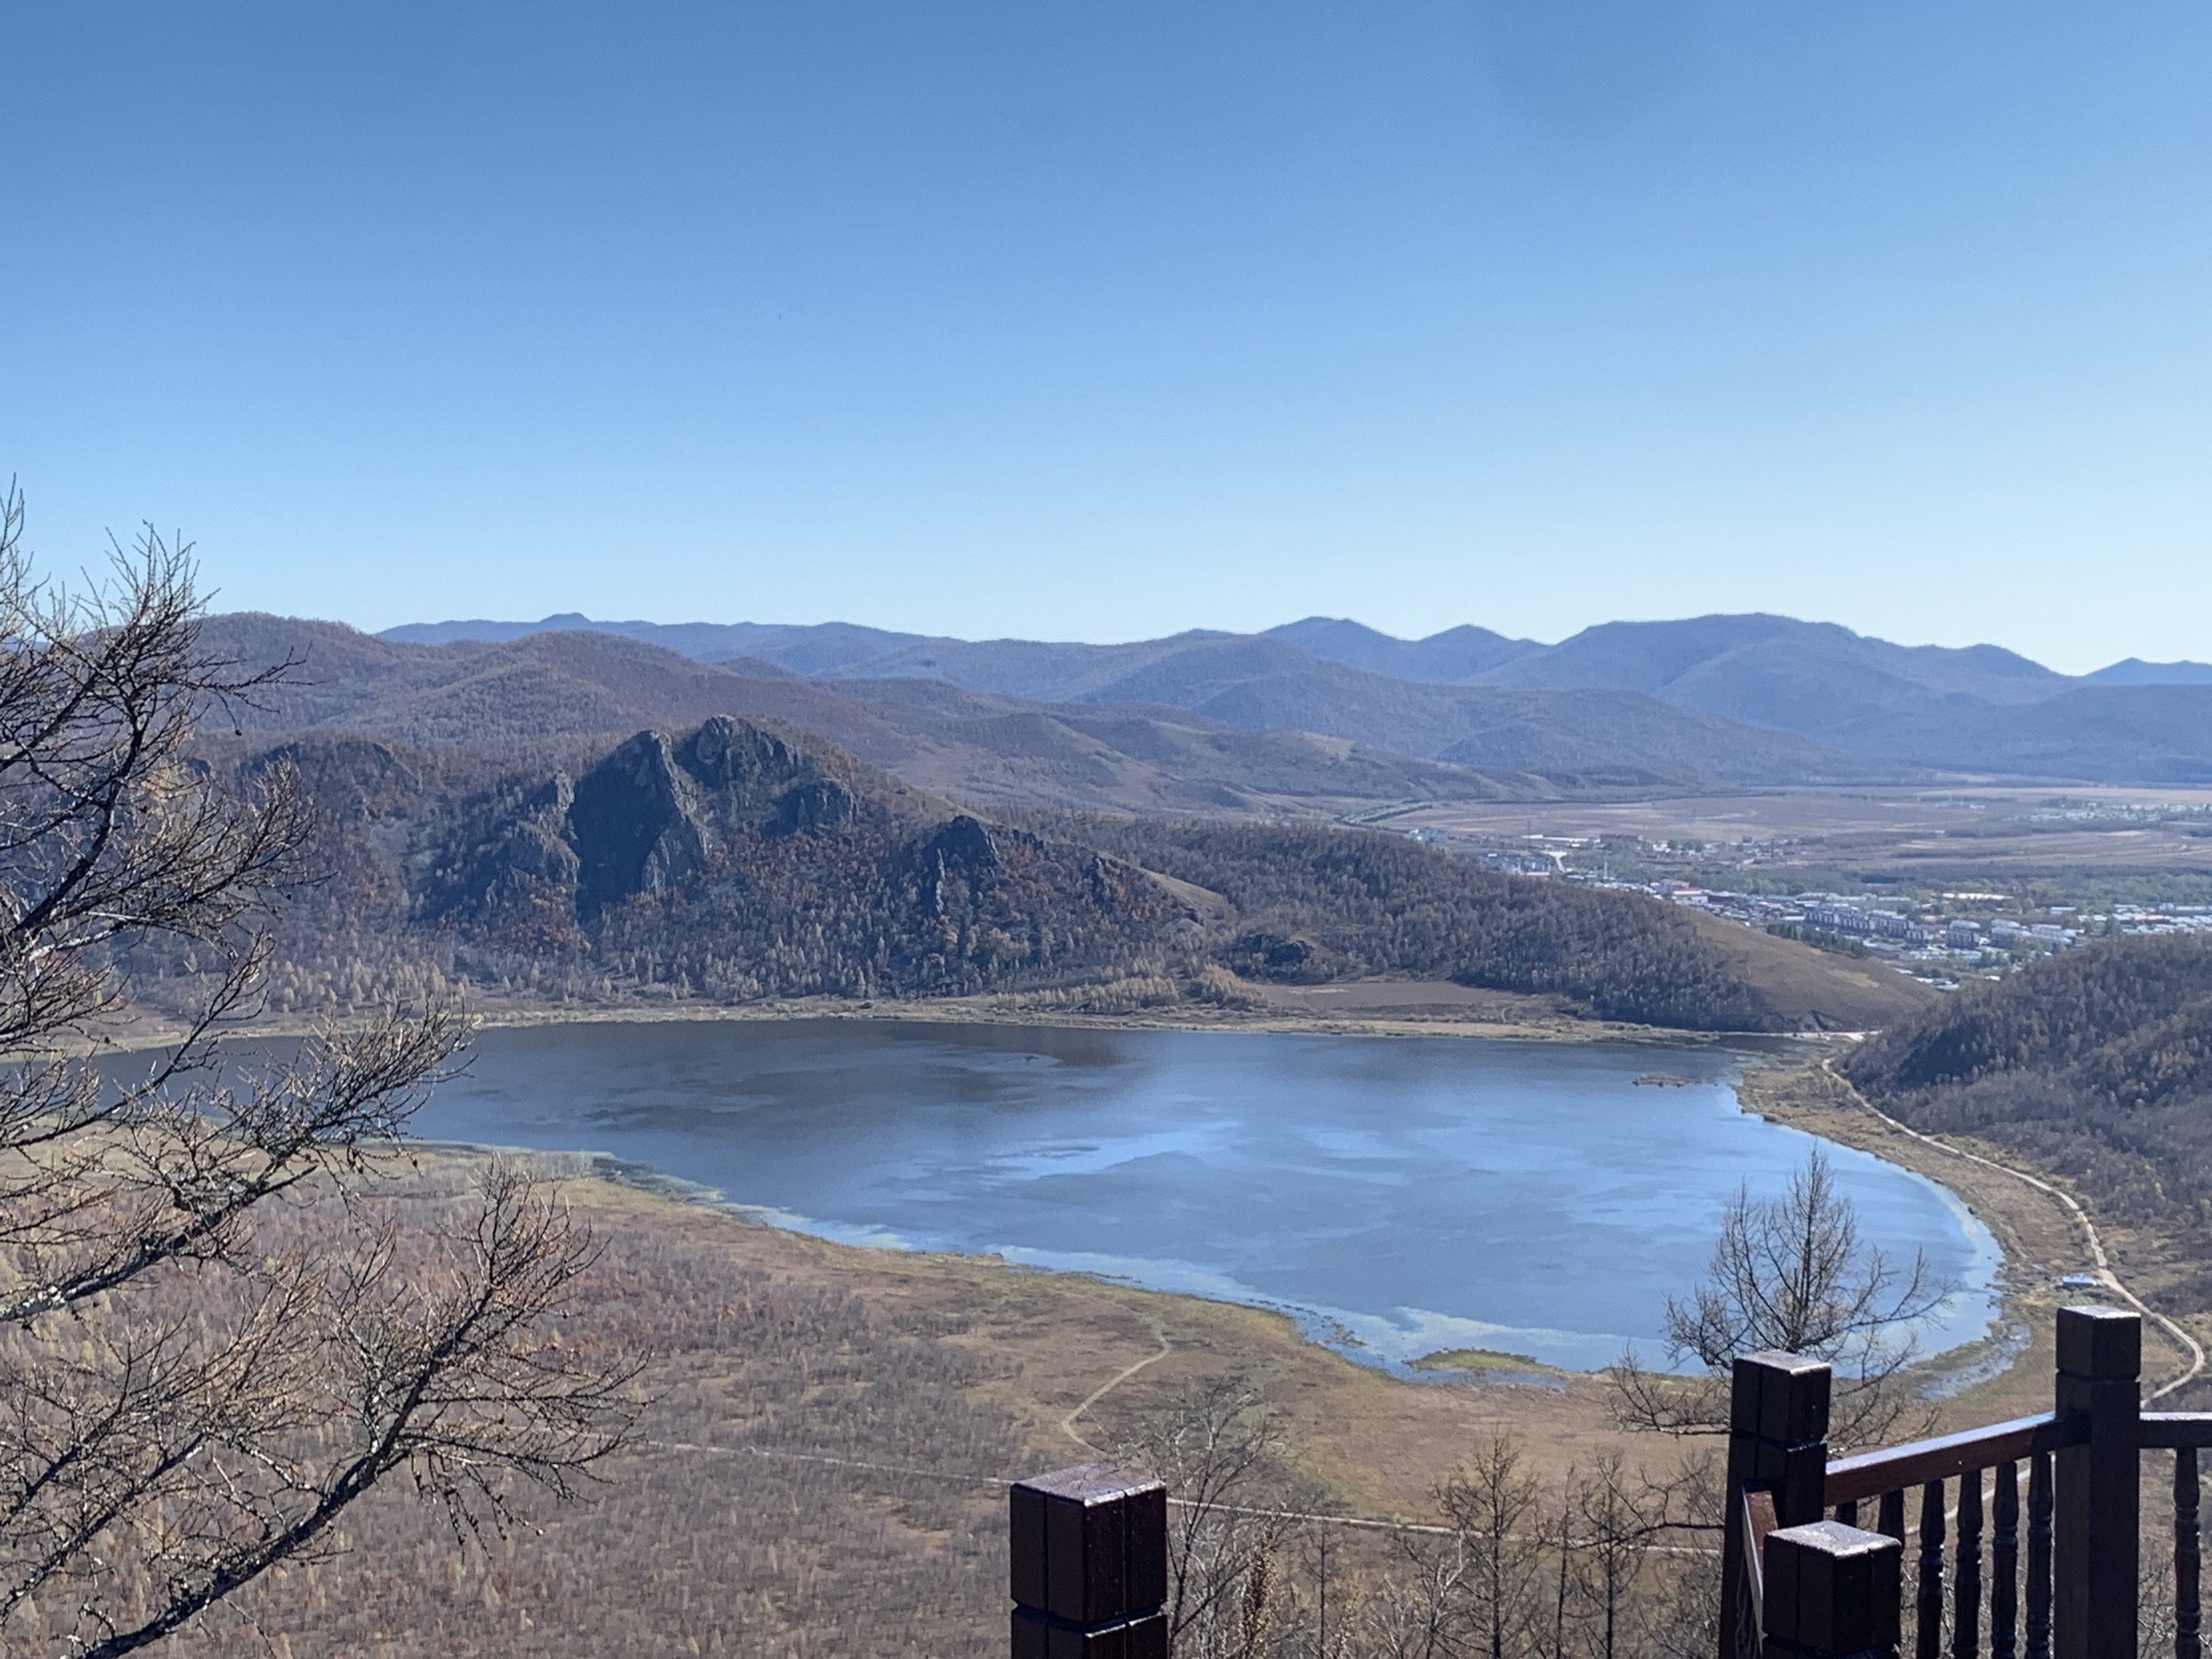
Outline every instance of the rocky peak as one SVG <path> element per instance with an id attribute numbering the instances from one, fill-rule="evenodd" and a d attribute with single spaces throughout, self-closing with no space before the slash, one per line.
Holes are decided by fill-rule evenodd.
<path id="1" fill-rule="evenodd" d="M 675 757 L 687 772 L 711 790 L 785 782 L 804 769 L 804 758 L 780 738 L 757 725 L 726 715 L 711 717 L 683 742 Z"/>
<path id="2" fill-rule="evenodd" d="M 669 738 L 659 732 L 644 732 L 627 741 L 575 784 L 568 817 L 580 864 L 579 908 L 592 911 L 637 892 L 659 892 L 703 865 L 713 840 L 699 787 L 678 760 Z"/>
<path id="3" fill-rule="evenodd" d="M 961 814 L 946 823 L 925 843 L 921 850 L 924 863 L 939 862 L 945 870 L 965 875 L 996 870 L 1002 865 L 1000 853 L 988 829 L 971 815 Z"/>

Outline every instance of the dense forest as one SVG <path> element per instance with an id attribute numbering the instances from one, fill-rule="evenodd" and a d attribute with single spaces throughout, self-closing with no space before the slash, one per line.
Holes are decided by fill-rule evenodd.
<path id="1" fill-rule="evenodd" d="M 1550 998 L 1561 1007 L 1607 1018 L 1702 1030 L 1783 1030 L 1801 1022 L 1763 992 L 1755 972 L 1677 908 L 1637 895 L 1510 877 L 1388 833 L 1340 829 L 1207 825 L 1037 812 L 988 823 L 811 738 L 766 723 L 718 715 L 687 732 L 526 750 L 416 750 L 364 738 L 312 735 L 209 754 L 245 790 L 279 767 L 295 772 L 317 807 L 316 878 L 290 914 L 271 995 L 276 1012 L 313 1014 L 462 986 L 492 995 L 568 1006 L 693 999 L 726 1004 L 817 995 L 864 1000 L 1017 992 L 1066 1009 L 1111 1012 L 1184 1001 L 1251 1003 L 1267 981 L 1301 984 L 1371 976 L 1441 980 Z M 154 1000 L 193 981 L 201 963 L 148 954 L 131 964 Z"/>
<path id="2" fill-rule="evenodd" d="M 2212 1212 L 2212 939 L 2185 936 L 2119 938 L 2046 958 L 2004 980 L 1964 991 L 1847 1055 L 1838 1068 L 1882 1109 L 1923 1131 L 1976 1134 L 2070 1176 L 2112 1216 L 2135 1223 L 2203 1223 Z"/>

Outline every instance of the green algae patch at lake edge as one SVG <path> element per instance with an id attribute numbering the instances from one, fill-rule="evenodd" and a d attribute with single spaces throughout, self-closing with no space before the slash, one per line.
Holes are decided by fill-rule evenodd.
<path id="1" fill-rule="evenodd" d="M 1425 1355 L 1408 1363 L 1408 1370 L 1449 1380 L 1563 1389 L 1571 1380 L 1584 1373 L 1547 1364 L 1528 1355 L 1480 1349 L 1455 1349 Z"/>

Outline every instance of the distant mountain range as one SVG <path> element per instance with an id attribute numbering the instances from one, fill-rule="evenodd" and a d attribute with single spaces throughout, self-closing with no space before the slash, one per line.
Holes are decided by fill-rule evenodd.
<path id="1" fill-rule="evenodd" d="M 756 659 L 704 664 L 657 645 L 593 631 L 532 634 L 500 642 L 410 643 L 364 635 L 340 625 L 239 612 L 209 619 L 203 642 L 243 662 L 298 662 L 293 680 L 231 714 L 241 738 L 255 742 L 278 734 L 346 732 L 429 749 L 491 747 L 560 755 L 563 744 L 694 726 L 718 714 L 769 720 L 830 742 L 916 787 L 981 805 L 1095 808 L 1146 814 L 1293 817 L 1413 799 L 1508 800 L 1692 790 L 1710 786 L 1735 729 L 1638 697 L 1601 696 L 1594 714 L 1580 697 L 1493 694 L 1532 703 L 1549 722 L 1504 731 L 1498 748 L 1529 759 L 1485 766 L 1425 759 L 1277 724 L 1249 731 L 1176 707 L 1127 703 L 1048 703 L 969 691 L 934 678 L 812 678 Z M 1747 764 L 1790 771 L 1794 739 L 1748 732 Z M 1613 702 L 1627 705 L 1624 721 L 1604 717 Z"/>
<path id="2" fill-rule="evenodd" d="M 2189 661 L 2152 663 L 2131 657 L 2090 673 L 2084 678 L 2094 683 L 2106 684 L 2212 684 L 2212 665 Z"/>
<path id="3" fill-rule="evenodd" d="M 835 623 L 813 626 L 604 623 L 573 614 L 533 623 L 459 622 L 407 625 L 380 637 L 422 647 L 510 645 L 544 634 L 614 635 L 751 676 L 779 668 L 880 708 L 915 700 L 900 684 L 921 681 L 1062 712 L 1123 704 L 1249 734 L 1304 732 L 1383 754 L 1494 773 L 1654 772 L 1743 782 L 1856 781 L 1923 770 L 2085 781 L 2183 783 L 2212 782 L 2212 664 L 2124 661 L 2085 677 L 2066 677 L 1999 647 L 1903 647 L 1828 624 L 1755 614 L 1597 625 L 1553 646 L 1465 626 L 1410 641 L 1343 619 L 1310 618 L 1252 636 L 1201 631 L 1122 645 L 960 641 Z"/>

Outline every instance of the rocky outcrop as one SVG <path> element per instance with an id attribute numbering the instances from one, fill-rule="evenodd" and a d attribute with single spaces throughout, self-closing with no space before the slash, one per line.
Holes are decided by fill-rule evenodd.
<path id="1" fill-rule="evenodd" d="M 1244 978 L 1284 983 L 1321 983 L 1335 976 L 1338 968 L 1328 951 L 1311 939 L 1257 930 L 1237 938 L 1223 951 L 1224 960 Z"/>
<path id="2" fill-rule="evenodd" d="M 970 877 L 1000 868 L 1002 860 L 990 830 L 975 817 L 962 813 L 945 824 L 922 845 L 920 854 L 925 867 L 933 864 L 948 872 Z"/>
<path id="3" fill-rule="evenodd" d="M 323 813 L 350 817 L 377 816 L 388 803 L 411 796 L 420 785 L 413 769 L 387 743 L 364 738 L 341 738 L 315 741 L 293 742 L 276 745 L 245 763 L 241 775 L 251 781 L 280 768 L 293 771 Z"/>
<path id="4" fill-rule="evenodd" d="M 703 788 L 719 793 L 732 792 L 742 796 L 777 792 L 811 769 L 803 757 L 776 734 L 750 722 L 718 715 L 706 721 L 676 749 L 675 758 Z"/>
<path id="5" fill-rule="evenodd" d="M 521 813 L 485 856 L 485 897 L 492 903 L 565 897 L 573 893 L 580 879 L 580 859 L 568 840 L 568 815 L 574 797 L 574 784 L 565 772 L 558 772 L 525 801 Z"/>
<path id="6" fill-rule="evenodd" d="M 781 797 L 773 826 L 776 832 L 788 834 L 802 830 L 834 829 L 854 822 L 858 806 L 852 792 L 833 779 L 817 779 L 796 785 Z"/>
<path id="7" fill-rule="evenodd" d="M 570 837 L 580 863 L 578 907 L 586 915 L 632 895 L 661 892 L 705 866 L 714 838 L 702 789 L 680 764 L 666 735 L 646 731 L 627 741 L 577 782 L 567 815 Z"/>
<path id="8" fill-rule="evenodd" d="M 719 850 L 745 836 L 834 833 L 857 822 L 865 806 L 852 787 L 783 738 L 749 721 L 718 716 L 679 738 L 651 731 L 637 733 L 572 785 L 564 775 L 547 783 L 497 829 L 477 831 L 478 848 L 462 881 L 472 908 L 544 895 L 550 887 L 571 890 L 576 915 L 586 921 L 635 895 L 667 893 L 713 866 Z M 980 851 L 971 837 L 947 844 L 960 867 L 996 856 L 978 824 Z"/>

